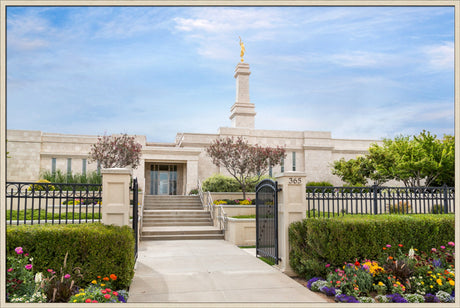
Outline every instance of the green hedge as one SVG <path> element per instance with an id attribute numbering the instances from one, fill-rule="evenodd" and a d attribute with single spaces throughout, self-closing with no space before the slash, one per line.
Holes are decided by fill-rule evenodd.
<path id="1" fill-rule="evenodd" d="M 203 181 L 202 186 L 202 191 L 219 192 L 241 192 L 242 190 L 240 185 L 236 179 L 232 177 L 219 174 L 216 174 Z M 255 188 L 258 182 L 254 182 L 246 187 L 247 192 L 255 192 Z M 269 176 L 262 176 L 259 181 L 270 178 Z"/>
<path id="2" fill-rule="evenodd" d="M 121 227 L 104 225 L 100 223 L 87 224 L 61 225 L 30 225 L 8 226 L 6 234 L 6 255 L 15 255 L 15 247 L 22 247 L 33 259 L 34 269 L 39 272 L 46 272 L 50 268 L 59 273 L 59 269 L 63 266 L 63 262 L 66 252 L 68 252 L 67 269 L 72 269 L 80 266 L 83 277 L 82 286 L 86 286 L 99 275 L 103 277 L 114 273 L 118 278 L 115 284 L 116 289 L 128 288 L 134 275 L 134 235 L 131 227 L 125 226 Z"/>
<path id="3" fill-rule="evenodd" d="M 420 251 L 428 251 L 432 248 L 447 244 L 447 242 L 455 240 L 455 218 L 454 214 L 440 215 L 423 214 L 422 215 L 349 215 L 333 218 L 308 218 L 300 222 L 292 223 L 289 228 L 290 256 L 290 265 L 296 273 L 308 279 L 315 276 L 325 277 L 326 264 L 333 266 L 341 266 L 345 262 L 367 259 L 375 260 L 383 252 L 382 248 L 387 244 L 395 245 L 402 244 L 409 249 L 411 247 L 416 248 Z"/>

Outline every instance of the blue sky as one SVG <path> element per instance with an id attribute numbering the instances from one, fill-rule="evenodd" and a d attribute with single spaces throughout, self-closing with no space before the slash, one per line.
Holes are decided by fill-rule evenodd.
<path id="1" fill-rule="evenodd" d="M 250 63 L 250 97 L 256 108 L 256 129 L 331 131 L 333 138 L 375 139 L 390 138 L 400 134 L 413 135 L 425 129 L 439 136 L 454 133 L 454 7 L 56 7 L 7 7 L 7 128 L 94 135 L 121 133 L 145 135 L 150 142 L 173 142 L 177 132 L 216 133 L 218 128 L 231 126 L 230 109 L 235 101 L 234 69 L 239 60 L 239 35 L 246 46 L 245 62 Z"/>

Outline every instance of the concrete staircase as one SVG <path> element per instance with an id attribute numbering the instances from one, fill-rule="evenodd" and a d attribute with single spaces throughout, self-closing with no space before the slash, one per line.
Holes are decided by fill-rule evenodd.
<path id="1" fill-rule="evenodd" d="M 151 195 L 144 198 L 144 211 L 142 221 L 141 240 L 173 240 L 196 239 L 225 239 L 221 230 L 213 226 L 209 212 L 204 211 L 199 196 L 155 196 Z"/>

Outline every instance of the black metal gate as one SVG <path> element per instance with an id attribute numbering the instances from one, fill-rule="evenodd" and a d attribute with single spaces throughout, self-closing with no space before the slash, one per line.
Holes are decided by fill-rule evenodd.
<path id="1" fill-rule="evenodd" d="M 133 195 L 133 215 L 132 226 L 134 231 L 135 243 L 135 248 L 134 246 L 135 252 L 135 260 L 137 260 L 138 250 L 138 183 L 137 178 L 134 178 L 133 181 L 132 185 Z"/>
<path id="2" fill-rule="evenodd" d="M 278 265 L 279 258 L 278 255 L 278 187 L 277 182 L 267 179 L 259 183 L 256 188 L 256 251 L 257 255 L 265 258 Z"/>

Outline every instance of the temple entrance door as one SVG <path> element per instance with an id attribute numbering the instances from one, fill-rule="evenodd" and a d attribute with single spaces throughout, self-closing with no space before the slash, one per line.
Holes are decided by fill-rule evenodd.
<path id="1" fill-rule="evenodd" d="M 159 174 L 159 190 L 158 194 L 161 195 L 169 195 L 169 185 L 170 187 L 169 178 L 169 171 L 160 171 Z"/>

